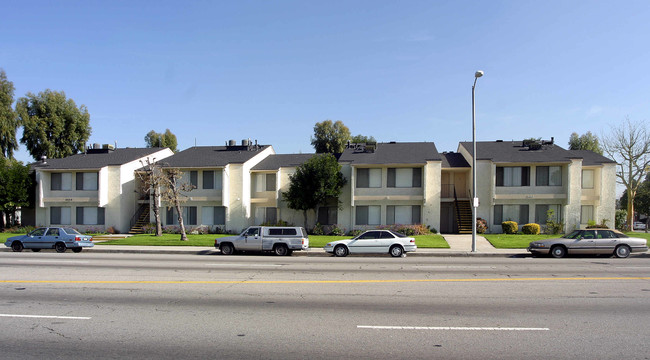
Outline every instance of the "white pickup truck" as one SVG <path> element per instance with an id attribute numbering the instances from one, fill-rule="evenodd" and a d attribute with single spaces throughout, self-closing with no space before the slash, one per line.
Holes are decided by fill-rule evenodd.
<path id="1" fill-rule="evenodd" d="M 271 251 L 277 255 L 282 256 L 289 256 L 293 251 L 300 250 L 307 250 L 309 246 L 309 242 L 308 235 L 305 229 L 301 227 L 280 227 L 252 226 L 244 230 L 239 236 L 233 236 L 223 237 L 215 239 L 215 248 L 219 249 L 223 255 L 231 255 L 238 251 Z"/>

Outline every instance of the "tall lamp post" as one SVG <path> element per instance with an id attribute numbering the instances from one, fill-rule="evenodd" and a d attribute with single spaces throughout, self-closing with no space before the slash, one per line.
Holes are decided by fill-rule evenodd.
<path id="1" fill-rule="evenodd" d="M 479 200 L 477 196 L 476 184 L 477 180 L 476 171 L 476 158 L 477 154 L 476 143 L 476 133 L 475 110 L 475 90 L 477 79 L 485 74 L 480 70 L 475 72 L 475 79 L 472 88 L 472 142 L 473 146 L 472 163 L 472 236 L 472 252 L 476 252 L 477 214 L 477 209 L 479 204 Z"/>

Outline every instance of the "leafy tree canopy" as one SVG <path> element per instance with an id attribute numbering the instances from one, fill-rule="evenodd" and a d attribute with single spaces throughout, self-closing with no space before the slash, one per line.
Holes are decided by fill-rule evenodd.
<path id="1" fill-rule="evenodd" d="M 31 187 L 31 179 L 29 175 L 29 168 L 20 162 L 13 159 L 6 159 L 0 158 L 0 211 L 8 213 L 14 213 L 18 207 L 29 205 L 29 190 Z"/>
<path id="2" fill-rule="evenodd" d="M 16 131 L 19 125 L 18 120 L 12 106 L 14 99 L 14 86 L 12 82 L 8 80 L 6 74 L 3 69 L 0 69 L 0 158 L 13 158 L 14 151 L 18 149 L 18 143 L 16 137 Z"/>
<path id="3" fill-rule="evenodd" d="M 341 172 L 341 167 L 333 154 L 322 154 L 314 156 L 304 163 L 296 168 L 296 172 L 290 176 L 290 183 L 288 191 L 282 193 L 282 197 L 288 203 L 288 207 L 295 210 L 302 210 L 304 215 L 305 227 L 307 226 L 307 211 L 318 208 L 316 207 L 330 199 L 339 197 L 342 187 L 346 184 L 346 180 Z"/>
<path id="4" fill-rule="evenodd" d="M 51 158 L 61 158 L 78 153 L 82 151 L 91 134 L 90 117 L 86 107 L 82 105 L 78 108 L 72 99 L 67 99 L 64 92 L 53 91 L 48 89 L 36 95 L 28 93 L 17 101 L 16 108 L 20 122 L 23 126 L 23 135 L 20 142 L 25 144 L 28 151 L 35 160 L 39 160 L 42 155 Z"/>
<path id="5" fill-rule="evenodd" d="M 314 135 L 311 139 L 311 143 L 314 147 L 317 153 L 342 153 L 347 142 L 351 137 L 349 129 L 340 121 L 333 122 L 332 120 L 326 120 L 322 122 L 316 123 L 314 127 Z"/>
<path id="6" fill-rule="evenodd" d="M 601 146 L 600 147 L 599 139 L 589 131 L 583 135 L 579 135 L 575 132 L 571 134 L 569 141 L 569 150 L 588 150 L 592 151 L 601 155 L 603 154 L 603 150 Z"/>
<path id="7" fill-rule="evenodd" d="M 153 130 L 146 134 L 145 138 L 146 146 L 150 148 L 159 147 L 163 148 L 166 147 L 170 148 L 173 152 L 177 152 L 177 139 L 175 135 L 169 129 L 165 129 L 167 130 L 163 133 L 158 133 Z"/>
<path id="8" fill-rule="evenodd" d="M 365 136 L 360 134 L 352 137 L 350 140 L 353 143 L 359 144 L 363 143 L 367 143 L 376 142 L 375 138 L 372 136 Z"/>

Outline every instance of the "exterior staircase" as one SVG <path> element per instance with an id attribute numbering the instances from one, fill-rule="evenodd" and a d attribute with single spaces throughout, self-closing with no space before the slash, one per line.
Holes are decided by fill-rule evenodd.
<path id="1" fill-rule="evenodd" d="M 149 224 L 150 214 L 150 209 L 148 204 L 143 204 L 138 211 L 140 213 L 132 226 L 128 233 L 133 235 L 138 234 L 143 234 L 143 230 L 142 227 Z"/>
<path id="2" fill-rule="evenodd" d="M 458 229 L 459 234 L 472 234 L 472 210 L 470 201 L 466 200 L 456 200 L 456 209 Z"/>

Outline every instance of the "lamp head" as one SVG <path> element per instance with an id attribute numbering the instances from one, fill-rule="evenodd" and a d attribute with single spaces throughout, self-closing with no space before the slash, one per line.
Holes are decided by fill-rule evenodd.
<path id="1" fill-rule="evenodd" d="M 483 76 L 484 74 L 485 73 L 481 70 L 479 70 L 475 72 L 475 78 L 478 78 Z"/>

